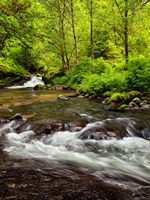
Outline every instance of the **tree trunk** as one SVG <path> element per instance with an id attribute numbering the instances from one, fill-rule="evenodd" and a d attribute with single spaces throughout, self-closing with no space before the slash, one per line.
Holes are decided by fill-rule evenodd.
<path id="1" fill-rule="evenodd" d="M 70 69 L 70 63 L 67 52 L 66 45 L 65 27 L 64 24 L 65 15 L 66 7 L 66 0 L 63 0 L 63 3 L 61 7 L 61 2 L 59 2 L 59 23 L 60 39 L 60 43 L 61 57 L 63 69 L 65 71 Z"/>
<path id="2" fill-rule="evenodd" d="M 129 32 L 128 27 L 128 8 L 129 10 L 128 5 L 128 0 L 124 0 L 125 2 L 124 17 L 124 42 L 125 56 L 126 68 L 128 66 L 128 62 L 129 58 L 128 59 L 129 55 L 129 50 L 128 35 Z"/>
<path id="3" fill-rule="evenodd" d="M 90 3 L 90 10 L 89 8 L 90 14 L 90 44 L 91 56 L 91 60 L 94 60 L 94 48 L 93 33 L 93 0 L 91 0 Z"/>
<path id="4" fill-rule="evenodd" d="M 72 24 L 72 28 L 74 40 L 74 44 L 75 54 L 75 63 L 78 64 L 79 60 L 78 52 L 78 48 L 77 39 L 75 27 L 74 12 L 74 7 L 73 0 L 70 0 L 71 14 Z"/>

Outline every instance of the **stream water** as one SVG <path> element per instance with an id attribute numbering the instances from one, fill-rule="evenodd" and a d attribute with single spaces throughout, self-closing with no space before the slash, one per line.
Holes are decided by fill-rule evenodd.
<path id="1" fill-rule="evenodd" d="M 37 137 L 35 133 L 29 126 L 19 134 L 15 132 L 16 121 L 12 121 L 0 127 L 0 132 L 1 158 L 0 163 L 3 168 L 10 166 L 31 166 L 44 168 L 53 168 L 64 169 L 62 173 L 65 173 L 65 169 L 77 169 L 97 177 L 107 182 L 113 182 L 113 184 L 119 184 L 124 186 L 122 187 L 131 187 L 131 185 L 125 183 L 128 176 L 127 180 L 136 180 L 136 183 L 142 183 L 150 186 L 150 116 L 150 111 L 117 113 L 104 111 L 102 104 L 98 101 L 88 99 L 76 98 L 70 98 L 66 101 L 58 99 L 56 97 L 60 94 L 68 96 L 72 93 L 69 91 L 64 92 L 60 91 L 35 91 L 31 89 L 21 90 L 4 89 L 0 91 L 0 118 L 4 118 L 7 119 L 18 113 L 24 116 L 28 122 L 32 123 L 44 120 L 48 120 L 58 122 L 63 122 L 66 126 L 72 124 L 77 128 L 72 130 L 57 131 L 53 134 L 42 134 Z M 104 128 L 114 134 L 118 134 L 127 135 L 122 139 L 116 139 L 116 137 L 111 139 L 95 140 L 91 138 L 87 138 L 84 140 L 78 139 L 84 132 L 97 128 Z"/>

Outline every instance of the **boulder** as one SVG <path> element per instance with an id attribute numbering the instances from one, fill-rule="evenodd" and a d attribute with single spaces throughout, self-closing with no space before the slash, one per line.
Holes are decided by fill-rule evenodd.
<path id="1" fill-rule="evenodd" d="M 141 100 L 139 99 L 141 98 L 136 97 L 131 101 L 138 105 L 140 105 Z"/>
<path id="2" fill-rule="evenodd" d="M 36 90 L 42 90 L 46 89 L 46 86 L 42 84 L 37 84 L 36 87 L 35 85 L 33 89 Z"/>
<path id="3" fill-rule="evenodd" d="M 25 120 L 25 119 L 22 115 L 18 113 L 19 114 L 14 115 L 13 117 L 9 118 L 9 121 L 18 120 Z"/>
<path id="4" fill-rule="evenodd" d="M 108 131 L 104 128 L 100 127 L 94 127 L 92 128 L 91 128 L 87 130 L 86 129 L 83 133 L 82 132 L 78 138 L 82 140 L 92 139 L 95 140 L 104 140 L 104 139 L 106 140 L 115 139 L 113 138 L 122 139 L 117 137 L 119 136 L 115 133 L 110 131 Z"/>

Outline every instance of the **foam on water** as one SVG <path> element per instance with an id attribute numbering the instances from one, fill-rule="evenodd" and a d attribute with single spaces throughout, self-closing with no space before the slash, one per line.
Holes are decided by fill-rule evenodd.
<path id="1" fill-rule="evenodd" d="M 150 182 L 150 142 L 141 138 L 137 137 L 128 137 L 121 140 L 102 140 L 98 141 L 92 140 L 82 140 L 78 139 L 78 135 L 82 134 L 83 130 L 80 132 L 72 132 L 66 131 L 58 132 L 52 135 L 44 135 L 39 138 L 41 139 L 36 139 L 35 135 L 33 131 L 26 131 L 19 134 L 10 131 L 10 132 L 5 135 L 6 139 L 6 144 L 4 150 L 6 152 L 13 156 L 21 158 L 33 159 L 38 160 L 44 163 L 55 164 L 72 165 L 92 172 L 92 174 L 99 175 L 106 172 L 127 175 L 131 176 L 131 177 Z M 104 122 L 96 122 L 88 125 L 85 129 L 87 129 L 94 125 L 103 125 Z"/>
<path id="2" fill-rule="evenodd" d="M 26 82 L 22 85 L 7 87 L 9 89 L 17 89 L 28 88 L 32 88 L 37 85 L 40 84 L 44 85 L 44 82 L 42 81 L 42 77 L 31 76 L 31 80 L 30 80 Z"/>

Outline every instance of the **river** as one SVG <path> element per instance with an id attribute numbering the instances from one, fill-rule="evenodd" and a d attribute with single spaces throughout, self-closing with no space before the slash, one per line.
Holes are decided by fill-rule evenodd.
<path id="1" fill-rule="evenodd" d="M 118 112 L 109 112 L 104 110 L 103 106 L 99 100 L 98 101 L 82 98 L 70 98 L 66 100 L 57 99 L 57 96 L 61 94 L 65 96 L 71 95 L 72 91 L 54 91 L 50 90 L 36 91 L 32 89 L 2 89 L 0 92 L 0 118 L 8 119 L 19 113 L 25 118 L 23 124 L 28 124 L 18 134 L 16 131 L 17 121 L 12 121 L 0 126 L 0 145 L 1 147 L 0 168 L 2 172 L 6 169 L 15 168 L 21 169 L 25 167 L 44 171 L 51 170 L 58 174 L 63 173 L 63 176 L 69 177 L 74 177 L 74 174 L 82 173 L 88 176 L 96 177 L 96 180 L 102 181 L 108 184 L 127 190 L 133 189 L 133 193 L 130 197 L 121 199 L 148 200 L 150 196 L 150 141 L 150 111 Z M 66 127 L 72 127 L 64 130 L 56 130 L 54 134 L 40 134 L 37 136 L 34 130 L 30 129 L 34 124 L 49 123 L 61 123 Z M 79 138 L 86 132 L 99 129 L 105 129 L 111 133 L 111 139 L 101 138 L 100 140 L 96 140 L 88 136 L 83 139 Z M 110 196 L 102 199 L 116 199 Z M 137 187 L 141 193 L 136 195 Z M 121 139 L 116 137 L 116 135 L 120 135 Z M 100 199 L 92 196 L 93 199 Z M 49 199 L 45 197 L 44 199 Z"/>

